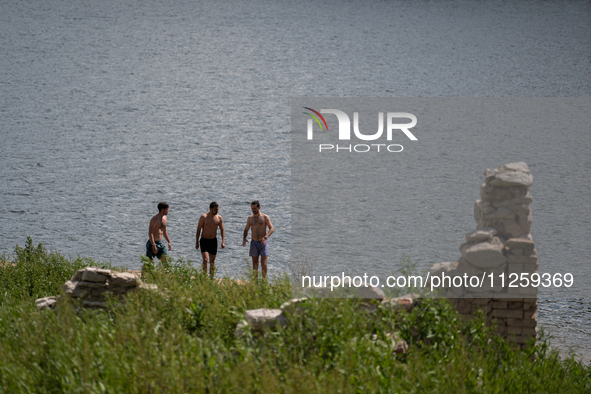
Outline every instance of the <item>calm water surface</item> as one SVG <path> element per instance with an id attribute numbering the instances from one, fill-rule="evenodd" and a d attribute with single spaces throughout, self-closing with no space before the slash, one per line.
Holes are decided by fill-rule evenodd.
<path id="1" fill-rule="evenodd" d="M 160 200 L 170 202 L 169 231 L 173 244 L 172 255 L 198 261 L 193 242 L 197 219 L 214 199 L 220 204 L 227 230 L 227 247 L 218 258 L 220 269 L 234 276 L 244 269 L 247 250 L 240 245 L 250 200 L 259 199 L 276 228 L 271 245 L 270 273 L 282 273 L 290 258 L 290 148 L 289 127 L 290 97 L 313 96 L 393 97 L 452 97 L 590 96 L 591 9 L 587 1 L 470 2 L 454 1 L 323 1 L 217 1 L 27 1 L 0 1 L 0 252 L 11 253 L 16 244 L 23 245 L 27 237 L 70 256 L 81 255 L 138 269 L 147 237 L 147 223 Z M 545 176 L 557 179 L 555 201 L 543 200 L 533 206 L 535 239 L 536 208 L 548 213 L 560 248 L 579 250 L 580 246 L 569 244 L 569 233 L 589 231 L 588 216 L 569 214 L 569 206 L 580 212 L 588 208 L 589 185 L 574 175 L 589 171 L 588 145 L 557 143 L 539 153 L 576 157 L 577 168 L 549 168 Z M 538 321 L 556 336 L 554 343 L 563 350 L 572 347 L 588 360 L 591 356 L 589 298 L 573 299 L 542 294 Z M 474 140 L 474 146 L 488 145 L 500 159 L 492 164 L 466 161 L 477 179 L 484 168 L 503 164 L 503 143 L 492 143 L 485 134 Z M 442 261 L 456 258 L 457 250 L 450 256 L 435 236 L 430 250 L 444 251 L 445 256 L 433 256 L 434 252 L 410 251 L 410 256 L 426 264 L 441 257 Z M 589 279 L 589 249 L 584 247 L 572 263 Z M 457 193 L 473 201 L 477 184 L 459 178 Z M 444 167 L 433 161 L 434 176 L 449 176 Z M 442 194 L 434 204 L 452 205 L 453 196 Z M 466 230 L 459 224 L 455 230 L 459 240 Z M 450 151 L 445 154 L 462 159 L 462 151 Z M 544 169 L 543 165 L 533 169 L 535 177 Z"/>

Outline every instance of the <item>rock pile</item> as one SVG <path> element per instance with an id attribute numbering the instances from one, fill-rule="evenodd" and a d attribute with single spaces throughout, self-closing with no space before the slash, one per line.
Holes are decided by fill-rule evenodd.
<path id="1" fill-rule="evenodd" d="M 249 329 L 252 332 L 259 332 L 279 326 L 285 327 L 289 324 L 290 318 L 306 319 L 304 304 L 309 298 L 300 298 L 292 299 L 282 304 L 279 309 L 262 309 L 248 310 L 245 312 L 244 319 L 237 324 L 235 331 L 235 336 L 239 338 L 243 337 Z M 370 299 L 380 301 L 382 307 L 393 310 L 397 312 L 411 312 L 413 308 L 417 305 L 418 300 L 409 295 L 398 298 L 386 298 L 382 290 L 374 287 L 359 287 L 357 293 L 368 297 L 362 299 L 360 310 L 374 312 L 377 307 L 373 304 L 369 303 Z M 386 341 L 378 339 L 375 334 L 372 336 L 368 334 L 361 339 L 370 339 L 373 344 L 387 347 L 395 354 L 408 353 L 408 343 L 401 338 L 397 332 L 386 333 Z M 369 308 L 371 304 L 374 308 Z"/>
<path id="2" fill-rule="evenodd" d="M 477 223 L 476 230 L 465 235 L 465 242 L 460 246 L 461 258 L 455 262 L 435 264 L 430 271 L 431 276 L 472 277 L 482 278 L 477 285 L 476 281 L 467 284 L 466 280 L 450 281 L 461 286 L 447 285 L 445 289 L 445 296 L 451 299 L 465 319 L 471 318 L 476 310 L 481 309 L 486 313 L 489 320 L 496 319 L 499 333 L 513 338 L 516 343 L 524 344 L 529 337 L 535 336 L 537 301 L 537 289 L 531 281 L 521 281 L 522 277 L 531 278 L 531 275 L 538 272 L 537 255 L 530 231 L 532 223 L 532 214 L 529 206 L 533 200 L 528 190 L 533 183 L 533 178 L 526 163 L 518 162 L 503 165 L 493 170 L 485 170 L 485 181 L 480 188 L 480 199 L 474 204 L 474 218 Z"/>
<path id="3" fill-rule="evenodd" d="M 106 296 L 112 296 L 121 297 L 130 292 L 141 288 L 153 290 L 157 290 L 157 286 L 143 283 L 138 276 L 130 272 L 121 272 L 93 267 L 87 267 L 83 269 L 78 270 L 71 280 L 66 282 L 63 286 L 64 293 L 73 298 L 81 300 L 81 305 L 90 308 L 102 308 L 106 306 Z M 37 309 L 54 308 L 57 302 L 58 297 L 51 296 L 36 300 Z"/>

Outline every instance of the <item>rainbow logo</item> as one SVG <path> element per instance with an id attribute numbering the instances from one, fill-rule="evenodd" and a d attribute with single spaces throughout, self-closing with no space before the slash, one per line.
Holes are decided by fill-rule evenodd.
<path id="1" fill-rule="evenodd" d="M 322 119 L 322 121 L 328 132 L 328 127 L 325 120 L 321 114 L 317 111 L 311 108 L 307 107 L 302 107 L 312 112 Z M 318 118 L 312 114 L 307 112 L 303 112 L 303 113 L 312 117 L 318 123 L 321 128 L 322 131 L 323 129 L 323 127 Z"/>

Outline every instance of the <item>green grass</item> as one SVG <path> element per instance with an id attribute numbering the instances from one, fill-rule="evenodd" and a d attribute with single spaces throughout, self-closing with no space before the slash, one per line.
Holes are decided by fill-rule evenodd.
<path id="1" fill-rule="evenodd" d="M 234 329 L 246 309 L 276 308 L 290 298 L 291 290 L 287 276 L 266 281 L 250 279 L 246 285 L 238 285 L 229 280 L 219 283 L 210 279 L 188 261 L 176 261 L 165 266 L 157 264 L 147 272 L 146 282 L 157 283 L 163 294 L 146 291 L 128 295 L 124 304 L 111 303 L 106 311 L 81 310 L 71 300 L 61 299 L 56 310 L 37 311 L 33 300 L 40 297 L 60 294 L 61 286 L 80 267 L 97 264 L 88 259 L 69 260 L 29 241 L 25 248 L 16 248 L 14 261 L 18 264 L 0 270 L 0 393 L 46 392 L 59 393 L 266 392 L 271 393 L 471 392 L 482 393 L 527 392 L 591 392 L 591 369 L 572 359 L 562 360 L 543 339 L 523 350 L 517 350 L 495 335 L 482 318 L 464 324 L 446 301 L 426 300 L 410 314 L 397 314 L 380 309 L 372 315 L 356 311 L 358 300 L 317 299 L 305 302 L 305 318 L 290 315 L 290 326 L 259 334 L 248 334 L 240 340 L 234 338 Z M 409 355 L 397 356 L 364 336 L 369 333 L 382 338 L 395 329 L 410 343 Z"/>

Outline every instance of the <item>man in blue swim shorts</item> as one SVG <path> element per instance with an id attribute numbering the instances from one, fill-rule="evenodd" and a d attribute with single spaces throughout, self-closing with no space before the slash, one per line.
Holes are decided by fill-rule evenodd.
<path id="1" fill-rule="evenodd" d="M 267 266 L 269 251 L 268 237 L 275 231 L 269 217 L 260 211 L 260 204 L 258 200 L 256 200 L 251 203 L 251 210 L 253 214 L 248 217 L 246 226 L 243 235 L 243 248 L 247 242 L 248 231 L 252 228 L 252 239 L 250 243 L 250 250 L 248 255 L 252 257 L 253 269 L 258 274 L 259 256 L 260 259 L 263 277 L 266 277 L 267 273 Z"/>
<path id="2" fill-rule="evenodd" d="M 146 255 L 151 261 L 155 257 L 162 261 L 166 261 L 167 250 L 162 241 L 163 236 L 168 243 L 168 251 L 171 251 L 171 243 L 167 231 L 167 215 L 169 211 L 169 205 L 162 201 L 158 206 L 159 213 L 151 218 L 149 225 L 149 239 L 146 245 Z"/>

